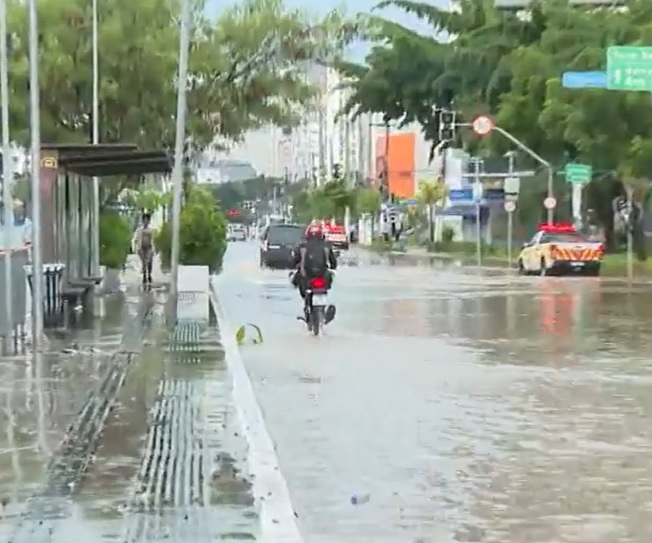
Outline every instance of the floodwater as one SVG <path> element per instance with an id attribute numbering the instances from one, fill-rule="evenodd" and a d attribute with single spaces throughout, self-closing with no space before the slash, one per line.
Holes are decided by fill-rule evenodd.
<path id="1" fill-rule="evenodd" d="M 164 324 L 165 292 L 140 293 L 135 289 L 106 302 L 106 316 L 89 329 L 70 334 L 52 333 L 45 353 L 35 357 L 0 359 L 0 541 L 23 543 L 110 541 L 239 541 L 256 539 L 257 513 L 247 475 L 246 446 L 238 431 L 218 330 L 213 326 L 186 325 L 176 328 L 169 337 Z"/>
<path id="2" fill-rule="evenodd" d="M 302 305 L 285 272 L 259 270 L 255 244 L 233 244 L 227 254 L 223 305 L 232 323 L 253 322 L 262 328 L 264 343 L 243 347 L 242 354 L 276 448 L 302 532 L 310 543 L 441 543 L 471 541 L 490 543 L 647 543 L 652 502 L 652 338 L 652 283 L 629 285 L 614 279 L 517 277 L 504 271 L 398 257 L 390 260 L 355 250 L 342 257 L 332 294 L 339 315 L 320 338 L 311 337 L 296 318 Z M 36 357 L 0 358 L 0 542 L 27 543 L 202 541 L 238 541 L 258 539 L 258 510 L 248 472 L 248 450 L 235 411 L 218 329 L 185 322 L 169 333 L 164 325 L 164 291 L 143 294 L 135 290 L 107 301 L 106 316 L 75 335 L 53 334 L 45 352 Z"/>
<path id="3" fill-rule="evenodd" d="M 343 257 L 332 294 L 339 313 L 322 337 L 313 338 L 296 318 L 302 305 L 297 293 L 289 286 L 287 272 L 260 270 L 254 244 L 234 244 L 227 254 L 226 279 L 230 287 L 223 302 L 232 324 L 255 323 L 263 329 L 264 344 L 243 347 L 243 358 L 272 436 L 303 533 L 310 542 L 444 543 L 458 541 L 533 543 L 574 542 L 580 543 L 647 542 L 651 531 L 648 520 L 652 508 L 652 284 L 643 282 L 630 286 L 616 279 L 519 277 L 503 271 L 395 258 L 391 261 L 355 250 Z"/>

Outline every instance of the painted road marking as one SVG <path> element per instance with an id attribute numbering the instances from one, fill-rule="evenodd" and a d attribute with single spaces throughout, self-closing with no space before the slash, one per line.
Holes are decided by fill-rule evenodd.
<path id="1" fill-rule="evenodd" d="M 273 442 L 268 432 L 260 406 L 256 400 L 252 385 L 235 339 L 235 332 L 218 300 L 220 279 L 214 275 L 211 279 L 211 302 L 217 318 L 226 360 L 232 380 L 234 402 L 242 430 L 248 445 L 248 466 L 253 479 L 254 496 L 259 503 L 262 541 L 266 543 L 304 543 L 294 512 L 286 480 L 281 472 Z"/>

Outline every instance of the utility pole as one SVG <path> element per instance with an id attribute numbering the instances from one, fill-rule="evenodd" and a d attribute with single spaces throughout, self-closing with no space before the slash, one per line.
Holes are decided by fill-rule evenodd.
<path id="1" fill-rule="evenodd" d="M 98 9 L 97 0 L 93 0 L 92 5 L 92 117 L 92 144 L 95 145 L 99 144 L 99 69 L 98 30 Z M 100 220 L 99 216 L 100 212 L 100 186 L 99 179 L 96 175 L 92 180 L 93 184 L 93 212 L 91 215 L 92 224 L 91 253 L 92 257 L 91 266 L 91 275 L 95 276 L 99 275 L 100 263 Z"/>
<path id="2" fill-rule="evenodd" d="M 14 221 L 13 216 L 13 200 L 12 196 L 13 174 L 13 161 L 9 127 L 9 100 L 8 79 L 7 18 L 6 1 L 0 1 L 0 90 L 2 125 L 2 173 L 3 177 L 2 192 L 2 197 L 4 212 L 3 218 L 4 226 L 3 230 L 4 238 L 4 260 L 5 318 L 7 325 L 6 338 L 3 346 L 6 350 L 11 342 L 13 330 L 13 325 L 12 288 L 12 251 L 13 241 L 12 237 Z"/>
<path id="3" fill-rule="evenodd" d="M 374 169 L 374 131 L 372 114 L 368 114 L 369 116 L 368 124 L 367 129 L 366 147 L 367 153 L 367 163 L 366 172 L 367 182 L 370 183 L 373 177 Z"/>
<path id="4" fill-rule="evenodd" d="M 172 274 L 171 295 L 175 308 L 178 292 L 178 279 L 180 248 L 180 226 L 181 196 L 183 188 L 183 174 L 185 131 L 186 101 L 187 75 L 189 50 L 191 15 L 191 0 L 183 0 L 182 5 L 179 51 L 179 61 L 177 83 L 177 101 L 174 168 L 172 173 L 173 193 L 172 240 L 172 252 L 171 256 Z"/>
<path id="5" fill-rule="evenodd" d="M 40 123 L 40 109 L 38 67 L 38 31 L 37 0 L 29 0 L 29 72 L 30 94 L 30 122 L 31 144 L 31 186 L 32 208 L 32 283 L 33 287 L 32 328 L 32 340 L 37 352 L 43 333 L 43 270 L 41 236 L 42 223 L 41 218 L 40 165 L 41 156 Z M 6 41 L 6 35 L 0 38 Z"/>
<path id="6" fill-rule="evenodd" d="M 344 154 L 344 174 L 347 184 L 350 178 L 351 170 L 351 137 L 351 122 L 348 114 L 344 120 L 345 123 L 344 128 Z"/>
<path id="7" fill-rule="evenodd" d="M 319 167 L 318 176 L 318 183 L 321 183 L 323 177 L 326 171 L 326 131 L 325 122 L 326 122 L 323 104 L 320 102 L 318 110 L 319 139 L 318 152 Z"/>

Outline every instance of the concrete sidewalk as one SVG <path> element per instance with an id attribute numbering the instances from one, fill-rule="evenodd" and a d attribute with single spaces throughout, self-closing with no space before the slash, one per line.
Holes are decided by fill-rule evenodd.
<path id="1" fill-rule="evenodd" d="M 0 443 L 0 485 L 4 507 L 0 508 L 0 539 L 18 543 L 101 540 L 118 537 L 121 542 L 161 539 L 192 541 L 256 539 L 258 515 L 245 473 L 246 445 L 235 427 L 235 412 L 218 330 L 207 322 L 185 323 L 170 330 L 165 322 L 166 276 L 155 267 L 153 290 L 142 292 L 138 267 L 128 266 L 123 275 L 124 290 L 104 302 L 108 310 L 95 329 L 51 341 L 50 350 L 37 358 L 0 360 L 0 405 L 6 405 L 9 423 Z"/>

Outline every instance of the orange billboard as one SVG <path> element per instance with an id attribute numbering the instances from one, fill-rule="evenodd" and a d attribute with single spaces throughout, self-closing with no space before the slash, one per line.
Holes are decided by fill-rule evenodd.
<path id="1" fill-rule="evenodd" d="M 389 134 L 388 140 L 384 134 L 376 139 L 376 177 L 378 180 L 386 168 L 388 175 L 388 185 L 389 193 L 400 199 L 407 199 L 415 197 L 415 156 L 416 138 L 414 133 L 407 132 L 401 133 Z"/>

